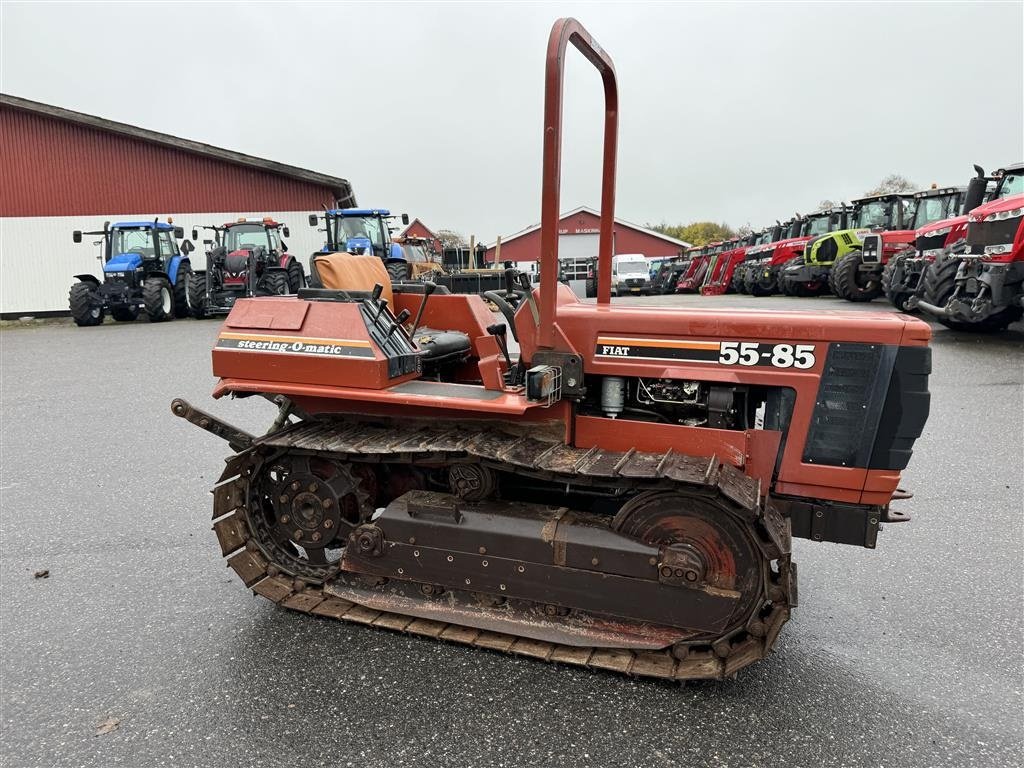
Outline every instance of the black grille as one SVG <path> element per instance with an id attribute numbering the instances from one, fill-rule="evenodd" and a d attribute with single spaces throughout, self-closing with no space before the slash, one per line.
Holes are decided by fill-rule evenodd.
<path id="1" fill-rule="evenodd" d="M 983 222 L 972 222 L 968 225 L 967 242 L 971 254 L 980 255 L 984 254 L 984 247 L 990 245 L 1009 244 L 1014 242 L 1017 231 L 1024 219 L 1017 217 L 1016 218 Z"/>
<path id="2" fill-rule="evenodd" d="M 803 462 L 833 466 L 867 466 L 873 443 L 895 353 L 897 348 L 889 346 L 846 343 L 834 343 L 830 345 L 804 450 Z"/>
<path id="3" fill-rule="evenodd" d="M 949 233 L 931 236 L 921 236 L 916 239 L 916 247 L 918 251 L 938 249 L 944 247 L 948 234 Z"/>
<path id="4" fill-rule="evenodd" d="M 863 238 L 862 253 L 862 260 L 866 263 L 877 263 L 882 249 L 881 237 L 877 235 L 868 235 Z"/>

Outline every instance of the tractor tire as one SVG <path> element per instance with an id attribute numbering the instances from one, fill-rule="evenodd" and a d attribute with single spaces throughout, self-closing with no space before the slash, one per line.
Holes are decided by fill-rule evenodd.
<path id="1" fill-rule="evenodd" d="M 206 311 L 206 276 L 190 272 L 188 278 L 188 286 L 187 286 L 189 310 L 192 317 L 196 319 L 203 319 L 207 316 Z"/>
<path id="2" fill-rule="evenodd" d="M 898 256 L 891 259 L 884 267 L 881 278 L 881 284 L 884 295 L 891 305 L 903 312 L 907 312 L 907 303 L 913 294 L 912 292 L 894 290 L 892 283 L 896 268 L 905 261 L 905 256 Z"/>
<path id="3" fill-rule="evenodd" d="M 173 288 L 174 316 L 178 318 L 182 318 L 187 317 L 190 313 L 188 301 L 188 287 L 189 279 L 192 273 L 191 266 L 180 261 L 178 267 Z"/>
<path id="4" fill-rule="evenodd" d="M 393 281 L 403 281 L 409 279 L 409 274 L 410 268 L 408 263 L 399 261 L 391 262 L 386 265 L 387 272 Z"/>
<path id="5" fill-rule="evenodd" d="M 112 316 L 115 321 L 122 322 L 135 321 L 138 317 L 140 309 L 136 306 L 112 306 L 110 310 Z"/>
<path id="6" fill-rule="evenodd" d="M 88 327 L 102 324 L 105 312 L 102 306 L 98 307 L 94 306 L 91 301 L 91 296 L 94 290 L 92 284 L 80 281 L 72 285 L 69 292 L 69 306 L 72 317 L 78 327 Z"/>
<path id="7" fill-rule="evenodd" d="M 161 277 L 153 277 L 145 280 L 143 287 L 143 299 L 145 311 L 150 322 L 161 322 L 169 320 L 174 316 L 174 298 L 172 287 L 167 280 Z"/>
<path id="8" fill-rule="evenodd" d="M 288 262 L 287 269 L 288 289 L 290 294 L 297 294 L 300 289 L 306 287 L 306 280 L 303 268 L 301 264 L 298 260 L 293 258 Z"/>
<path id="9" fill-rule="evenodd" d="M 830 279 L 835 295 L 852 302 L 865 302 L 870 301 L 882 295 L 883 291 L 879 282 L 872 280 L 863 285 L 858 279 L 860 274 L 858 269 L 863 260 L 861 250 L 854 250 L 838 259 L 834 264 L 830 273 Z"/>
<path id="10" fill-rule="evenodd" d="M 266 274 L 262 281 L 263 293 L 266 295 L 287 295 L 289 291 L 288 276 L 286 272 L 275 270 Z"/>

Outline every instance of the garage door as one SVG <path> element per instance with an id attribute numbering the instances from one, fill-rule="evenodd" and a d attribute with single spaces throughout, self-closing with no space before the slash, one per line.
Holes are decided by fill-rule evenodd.
<path id="1" fill-rule="evenodd" d="M 592 234 L 563 235 L 559 235 L 559 259 L 595 257 L 598 255 L 599 237 L 597 233 Z"/>

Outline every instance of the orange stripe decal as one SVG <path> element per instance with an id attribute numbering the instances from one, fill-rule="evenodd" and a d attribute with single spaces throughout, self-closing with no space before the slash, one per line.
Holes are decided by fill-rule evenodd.
<path id="1" fill-rule="evenodd" d="M 662 339 L 646 339 L 611 337 L 597 337 L 597 344 L 620 345 L 644 347 L 691 349 L 704 350 L 719 350 L 719 341 L 689 341 Z"/>

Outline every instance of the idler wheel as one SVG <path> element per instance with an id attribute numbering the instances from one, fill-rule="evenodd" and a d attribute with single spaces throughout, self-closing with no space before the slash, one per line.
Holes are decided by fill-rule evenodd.
<path id="1" fill-rule="evenodd" d="M 737 624 L 746 621 L 754 610 L 759 610 L 767 596 L 768 561 L 762 556 L 748 525 L 712 500 L 670 491 L 650 491 L 638 495 L 623 505 L 613 522 L 613 530 L 650 545 L 661 547 L 666 560 L 661 564 L 660 577 L 665 582 L 679 584 L 681 588 L 711 589 L 720 594 L 730 593 L 736 595 L 736 607 L 730 623 Z"/>

